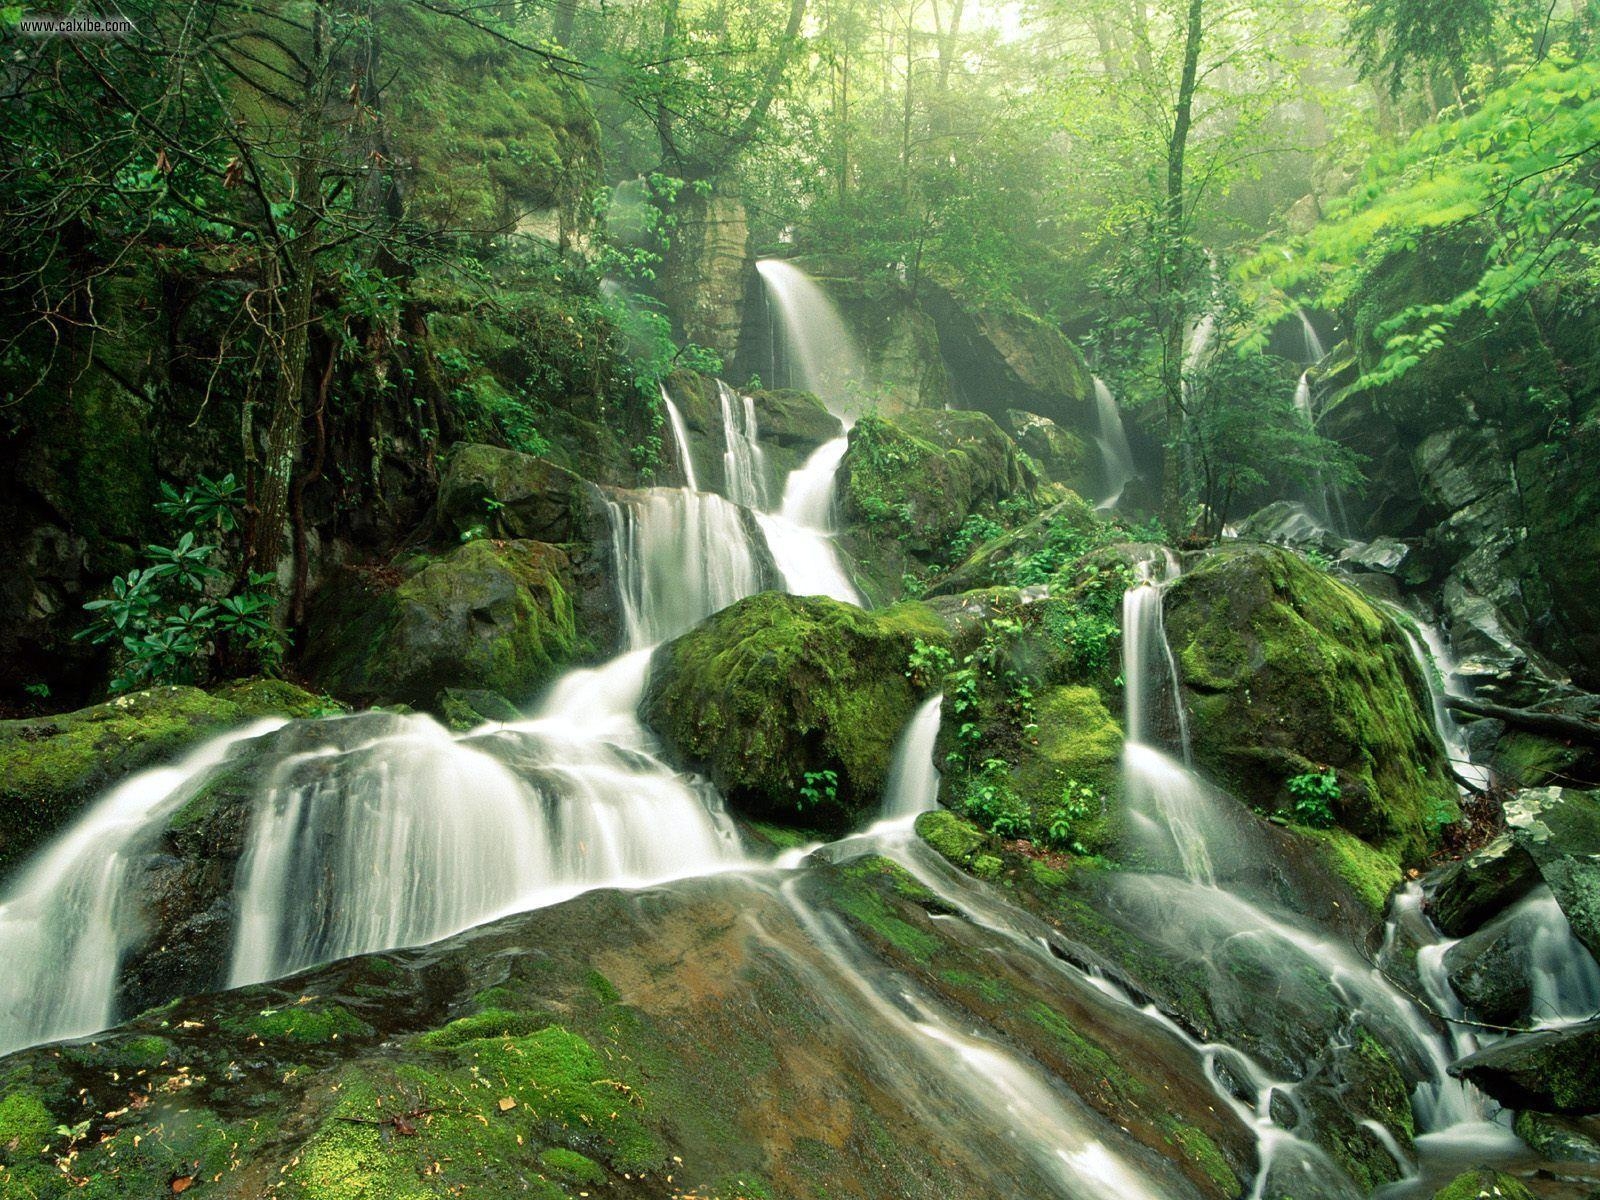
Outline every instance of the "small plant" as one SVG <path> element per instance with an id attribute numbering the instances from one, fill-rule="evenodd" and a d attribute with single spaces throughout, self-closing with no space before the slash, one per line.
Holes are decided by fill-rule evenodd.
<path id="1" fill-rule="evenodd" d="M 1335 823 L 1331 803 L 1339 797 L 1340 791 L 1336 772 L 1328 768 L 1325 772 L 1300 774 L 1289 778 L 1285 784 L 1293 800 L 1293 811 L 1296 821 L 1313 828 L 1329 828 Z"/>
<path id="2" fill-rule="evenodd" d="M 832 770 L 824 770 L 816 772 L 805 772 L 803 784 L 799 790 L 800 799 L 796 807 L 802 810 L 822 804 L 834 802 L 837 798 L 838 775 Z"/>
<path id="3" fill-rule="evenodd" d="M 1064 785 L 1060 801 L 1052 811 L 1046 839 L 1055 848 L 1068 850 L 1080 856 L 1089 854 L 1087 850 L 1075 835 L 1077 828 L 1082 821 L 1095 814 L 1100 805 L 1100 798 L 1093 786 L 1070 778 Z"/>
<path id="4" fill-rule="evenodd" d="M 204 675 L 209 661 L 225 641 L 235 652 L 243 651 L 264 668 L 276 668 L 285 650 L 282 631 L 273 623 L 272 575 L 250 573 L 244 587 L 222 596 L 216 582 L 225 575 L 214 563 L 220 547 L 200 539 L 198 527 L 208 526 L 227 532 L 237 528 L 243 492 L 230 475 L 215 483 L 203 477 L 182 492 L 163 484 L 160 512 L 192 525 L 170 546 L 147 544 L 144 554 L 147 563 L 111 580 L 111 594 L 83 605 L 93 618 L 76 637 L 119 648 L 119 669 L 109 685 L 113 694 L 162 683 L 192 683 Z"/>
<path id="5" fill-rule="evenodd" d="M 931 687 L 944 677 L 954 666 L 954 656 L 943 646 L 927 643 L 919 638 L 914 641 L 905 674 L 917 688 Z"/>
<path id="6" fill-rule="evenodd" d="M 1010 766 L 1004 759 L 993 758 L 983 761 L 978 773 L 968 784 L 963 800 L 965 814 L 1004 840 L 1031 837 L 1032 827 L 1030 815 L 1015 791 L 1010 775 Z"/>

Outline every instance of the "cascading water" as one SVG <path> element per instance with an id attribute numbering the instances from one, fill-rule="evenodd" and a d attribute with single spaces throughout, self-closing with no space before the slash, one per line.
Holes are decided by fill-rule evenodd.
<path id="1" fill-rule="evenodd" d="M 833 479 L 847 446 L 847 440 L 842 437 L 825 443 L 789 475 L 779 511 L 755 514 L 788 592 L 804 595 L 823 595 L 860 606 L 862 598 L 846 574 L 833 541 Z"/>
<path id="2" fill-rule="evenodd" d="M 1208 964 L 1241 957 L 1276 982 L 1278 1006 L 1290 1006 L 1296 989 L 1310 987 L 1305 1011 L 1314 1012 L 1316 995 L 1329 992 L 1350 1012 L 1351 1027 L 1372 1029 L 1410 1062 L 1419 1080 L 1411 1101 L 1420 1130 L 1419 1148 L 1465 1144 L 1504 1148 L 1511 1134 L 1489 1118 L 1492 1108 L 1476 1089 L 1450 1077 L 1446 1069 L 1463 1048 L 1442 1038 L 1408 999 L 1378 970 L 1335 941 L 1222 888 L 1217 882 L 1229 858 L 1242 858 L 1228 811 L 1188 769 L 1147 743 L 1161 722 L 1168 694 L 1174 710 L 1164 719 L 1186 741 L 1176 668 L 1159 614 L 1164 576 L 1153 563 L 1141 567 L 1139 582 L 1124 595 L 1124 670 L 1128 739 L 1124 754 L 1124 784 L 1134 821 L 1157 853 L 1174 853 L 1182 879 L 1130 874 L 1119 878 L 1115 896 L 1126 922 L 1151 931 L 1175 953 L 1201 953 Z M 1240 1004 L 1236 1019 L 1247 1025 L 1255 992 L 1233 996 L 1229 973 L 1221 973 L 1211 998 L 1213 1007 Z M 1280 1129 L 1263 1141 L 1263 1161 L 1255 1195 L 1277 1168 L 1272 1154 L 1293 1141 Z M 1428 946 L 1418 960 L 1421 965 L 1441 953 Z M 1264 1097 L 1258 1121 L 1273 1120 Z M 1397 1156 L 1407 1174 L 1412 1166 Z"/>
<path id="3" fill-rule="evenodd" d="M 1103 511 L 1114 509 L 1119 502 L 1128 483 L 1136 477 L 1137 473 L 1121 414 L 1109 386 L 1097 376 L 1094 381 L 1098 428 L 1097 444 L 1100 452 L 1107 493 L 1095 507 Z"/>
<path id="4" fill-rule="evenodd" d="M 764 510 L 767 506 L 764 453 L 758 441 L 758 423 L 752 397 L 739 395 L 719 378 L 716 382 L 719 400 L 724 442 L 723 464 L 727 498 L 740 505 L 756 510 Z"/>
<path id="5" fill-rule="evenodd" d="M 608 502 L 612 523 L 613 551 L 628 643 L 638 649 L 679 635 L 709 615 L 761 588 L 760 568 L 740 508 L 718 495 L 653 487 L 623 494 Z"/>
<path id="6" fill-rule="evenodd" d="M 668 415 L 668 421 L 673 437 L 676 457 L 684 472 L 687 488 L 692 491 L 699 491 L 699 486 L 686 428 L 681 412 L 673 401 L 664 383 L 661 387 L 661 396 Z"/>
<path id="7" fill-rule="evenodd" d="M 114 787 L 33 860 L 0 896 L 0 960 L 7 965 L 0 977 L 0 1054 L 34 1043 L 95 1032 L 114 1021 L 118 970 L 125 954 L 144 932 L 144 920 L 130 893 L 138 869 L 168 819 L 191 797 L 193 790 L 236 744 L 272 732 L 286 722 L 267 719 L 210 740 L 175 765 L 143 772 Z"/>
<path id="8" fill-rule="evenodd" d="M 884 820 L 896 820 L 915 816 L 936 807 L 941 776 L 934 762 L 934 751 L 942 714 L 942 696 L 935 695 L 919 707 L 898 742 L 891 762 L 881 815 Z"/>
<path id="9" fill-rule="evenodd" d="M 850 423 L 860 410 L 867 377 L 864 360 L 852 334 L 821 288 L 798 268 L 780 259 L 766 259 L 756 262 L 772 312 L 776 315 L 772 382 L 806 390 L 818 396 L 830 410 Z"/>
<path id="10" fill-rule="evenodd" d="M 1451 698 L 1462 698 L 1466 694 L 1455 671 L 1453 660 L 1439 627 L 1390 606 L 1428 689 L 1434 727 L 1446 750 L 1452 771 L 1463 788 L 1482 790 L 1490 783 L 1488 770 L 1472 761 L 1464 733 L 1448 703 Z"/>
<path id="11" fill-rule="evenodd" d="M 1303 362 L 1308 366 L 1318 363 L 1326 356 L 1325 347 L 1313 323 L 1304 309 L 1297 309 L 1296 313 L 1301 325 L 1304 350 Z"/>

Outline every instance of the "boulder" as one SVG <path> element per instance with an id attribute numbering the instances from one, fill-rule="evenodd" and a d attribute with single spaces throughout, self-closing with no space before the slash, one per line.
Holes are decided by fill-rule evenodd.
<path id="1" fill-rule="evenodd" d="M 1532 961 L 1531 949 L 1512 913 L 1506 913 L 1450 947 L 1444 955 L 1443 963 L 1451 987 L 1475 1019 L 1494 1025 L 1517 1026 L 1531 1015 L 1533 998 Z"/>
<path id="2" fill-rule="evenodd" d="M 331 702 L 279 680 L 255 680 L 226 685 L 209 694 L 194 687 L 162 687 L 124 695 L 99 705 L 49 717 L 0 722 L 0 804 L 6 815 L 0 826 L 0 879 L 9 874 L 29 851 L 67 824 L 80 810 L 102 792 L 136 772 L 166 762 L 199 741 L 256 718 L 275 715 L 306 716 L 338 707 Z"/>
<path id="3" fill-rule="evenodd" d="M 1103 522 L 1089 504 L 1076 494 L 1070 493 L 1022 524 L 978 544 L 961 561 L 937 577 L 929 590 L 932 595 L 953 595 L 990 587 L 1042 583 L 1062 567 L 1074 563 L 1100 538 Z"/>
<path id="4" fill-rule="evenodd" d="M 589 485 L 573 473 L 546 460 L 504 448 L 472 443 L 458 443 L 450 449 L 440 483 L 435 509 L 435 527 L 440 536 L 452 542 L 474 532 L 487 537 L 564 544 L 593 538 L 598 516 L 598 501 Z"/>
<path id="5" fill-rule="evenodd" d="M 1537 865 L 1539 876 L 1550 888 L 1576 936 L 1590 952 L 1600 959 L 1600 799 L 1595 794 L 1562 787 L 1523 790 L 1506 803 L 1503 810 L 1514 841 Z"/>
<path id="6" fill-rule="evenodd" d="M 800 466 L 822 445 L 843 436 L 844 429 L 840 419 L 830 413 L 820 400 L 809 392 L 784 389 L 760 391 L 751 394 L 757 417 L 757 436 L 765 451 L 769 475 L 768 488 L 774 502 L 780 500 L 788 473 Z"/>
<path id="7" fill-rule="evenodd" d="M 1448 1184 L 1433 1194 L 1433 1200 L 1536 1200 L 1534 1194 L 1514 1177 L 1488 1168 L 1477 1168 L 1457 1176 Z"/>
<path id="8" fill-rule="evenodd" d="M 1465 936 L 1527 894 L 1539 881 L 1538 871 L 1532 858 L 1508 835 L 1502 835 L 1465 857 L 1440 869 L 1428 883 L 1428 913 L 1435 923 L 1446 936 L 1458 938 Z"/>
<path id="9" fill-rule="evenodd" d="M 1425 682 L 1399 627 L 1355 590 L 1285 551 L 1257 546 L 1232 546 L 1215 551 L 1171 586 L 1166 603 L 1166 628 L 1180 669 L 1196 761 L 1231 793 L 1263 809 L 1292 810 L 1288 779 L 1333 770 L 1340 790 L 1329 806 L 1334 822 L 1405 862 L 1422 860 L 1439 826 L 1457 817 L 1457 797 L 1433 723 Z"/>
<path id="10" fill-rule="evenodd" d="M 1600 1163 L 1600 1118 L 1573 1118 L 1527 1110 L 1517 1114 L 1514 1129 L 1518 1136 L 1545 1159 L 1560 1162 Z"/>
<path id="11" fill-rule="evenodd" d="M 763 594 L 738 602 L 656 652 L 641 712 L 679 763 L 707 773 L 735 809 L 755 816 L 838 830 L 860 822 L 878 809 L 894 745 L 918 703 L 919 693 L 908 678 L 907 663 L 916 643 L 945 644 L 945 629 L 925 606 L 907 603 L 872 614 L 826 598 Z"/>
<path id="12" fill-rule="evenodd" d="M 1564 1028 L 1514 1036 L 1458 1061 L 1450 1067 L 1450 1073 L 1472 1082 L 1507 1107 L 1517 1109 L 1531 1108 L 1543 1112 L 1584 1114 L 1600 1112 L 1600 1020 Z"/>
<path id="13" fill-rule="evenodd" d="M 1035 460 L 1047 480 L 1065 485 L 1079 493 L 1087 493 L 1096 487 L 1099 464 L 1084 438 L 1063 428 L 1051 419 L 1034 413 L 1013 409 L 1006 413 L 1006 426 L 1019 447 Z"/>
<path id="14" fill-rule="evenodd" d="M 437 558 L 418 556 L 396 571 L 346 569 L 319 591 L 312 607 L 302 668 L 333 693 L 364 705 L 401 703 L 420 708 L 435 708 L 442 688 L 493 690 L 516 703 L 528 702 L 567 665 L 596 652 L 592 628 L 579 629 L 575 621 L 573 568 L 565 550 L 536 541 L 493 541 L 479 537 Z"/>

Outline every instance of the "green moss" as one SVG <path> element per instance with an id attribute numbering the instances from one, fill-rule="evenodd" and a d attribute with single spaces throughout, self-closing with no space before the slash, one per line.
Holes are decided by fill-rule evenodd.
<path id="1" fill-rule="evenodd" d="M 1332 808 L 1337 824 L 1404 863 L 1420 861 L 1441 825 L 1457 815 L 1456 796 L 1432 722 L 1424 682 L 1399 629 L 1360 594 L 1286 551 L 1248 545 L 1218 551 L 1172 586 L 1167 602 L 1167 629 L 1177 655 L 1191 715 L 1191 733 L 1197 760 L 1230 791 L 1261 808 L 1289 807 L 1287 778 L 1327 768 L 1335 770 L 1341 790 Z"/>
<path id="2" fill-rule="evenodd" d="M 954 865 L 969 869 L 991 841 L 990 835 L 967 819 L 946 810 L 940 809 L 918 815 L 914 831 L 930 846 Z"/>
<path id="3" fill-rule="evenodd" d="M 20 1090 L 0 1096 L 0 1162 L 14 1154 L 25 1154 L 46 1142 L 52 1133 L 56 1123 L 39 1097 L 30 1091 Z"/>
<path id="4" fill-rule="evenodd" d="M 834 898 L 838 907 L 860 925 L 920 963 L 928 964 L 940 947 L 940 939 L 931 932 L 908 923 L 895 910 L 882 889 L 885 882 L 897 894 L 911 900 L 932 899 L 932 894 L 887 859 L 870 857 L 851 864 L 841 873 L 845 883 Z"/>
<path id="5" fill-rule="evenodd" d="M 1434 1194 L 1433 1200 L 1535 1200 L 1533 1193 L 1513 1177 L 1484 1167 L 1463 1173 Z"/>
<path id="6" fill-rule="evenodd" d="M 920 699 L 906 674 L 907 660 L 916 641 L 944 644 L 948 634 L 925 606 L 906 603 L 874 614 L 822 597 L 798 597 L 767 593 L 738 602 L 657 651 L 641 711 L 682 761 L 703 769 L 738 809 L 761 817 L 839 829 L 877 810 L 895 744 Z M 833 795 L 810 801 L 801 790 L 826 771 L 834 774 Z"/>
<path id="7" fill-rule="evenodd" d="M 373 1028 L 343 1006 L 329 1002 L 310 1001 L 278 1009 L 268 1009 L 247 1020 L 232 1019 L 223 1022 L 223 1028 L 234 1036 L 253 1036 L 265 1041 L 290 1041 L 306 1045 L 321 1045 L 346 1037 L 370 1037 L 374 1032 Z"/>
<path id="8" fill-rule="evenodd" d="M 1354 1093 L 1350 1100 L 1357 1111 L 1381 1122 L 1406 1145 L 1416 1134 L 1415 1123 L 1405 1079 L 1388 1050 L 1365 1030 L 1360 1029 L 1344 1069 L 1348 1084 Z"/>
<path id="9" fill-rule="evenodd" d="M 1241 1186 L 1240 1181 L 1213 1140 L 1200 1129 L 1176 1122 L 1170 1130 L 1172 1139 L 1181 1149 L 1184 1158 L 1197 1164 L 1205 1175 L 1225 1195 L 1237 1195 Z"/>
<path id="10" fill-rule="evenodd" d="M 1321 860 L 1349 886 L 1352 892 L 1374 916 L 1382 916 L 1391 891 L 1402 882 L 1403 874 L 1400 865 L 1394 858 L 1340 828 L 1320 829 L 1297 826 L 1295 832 L 1313 843 Z"/>
<path id="11" fill-rule="evenodd" d="M 559 1179 L 577 1185 L 597 1185 L 605 1182 L 607 1175 L 603 1168 L 587 1157 L 574 1151 L 554 1147 L 540 1153 L 539 1160 L 543 1166 Z"/>
<path id="12" fill-rule="evenodd" d="M 1120 762 L 1124 734 L 1094 687 L 1062 686 L 1046 690 L 1036 701 L 1036 743 L 1019 746 L 1014 774 L 1019 796 L 1031 812 L 1035 830 L 1046 831 L 1061 810 L 1063 793 L 1069 783 L 1087 786 L 1097 798 L 1088 811 L 1071 820 L 1071 838 L 1091 855 L 1108 849 L 1115 837 L 1121 810 Z"/>
<path id="13" fill-rule="evenodd" d="M 468 1042 L 486 1038 L 524 1036 L 551 1025 L 549 1019 L 537 1014 L 490 1007 L 481 1012 L 455 1020 L 441 1028 L 423 1033 L 417 1039 L 419 1045 L 437 1049 L 453 1048 Z"/>

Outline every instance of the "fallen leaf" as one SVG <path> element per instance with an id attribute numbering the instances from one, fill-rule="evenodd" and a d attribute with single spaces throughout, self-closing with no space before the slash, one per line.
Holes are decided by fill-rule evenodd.
<path id="1" fill-rule="evenodd" d="M 510 1111 L 516 1107 L 517 1103 L 514 1098 L 508 1097 L 503 1097 L 498 1102 L 499 1111 L 503 1112 Z"/>

